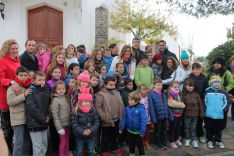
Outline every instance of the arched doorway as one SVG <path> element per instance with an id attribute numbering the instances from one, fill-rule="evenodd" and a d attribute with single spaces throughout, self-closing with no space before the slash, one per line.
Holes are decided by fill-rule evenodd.
<path id="1" fill-rule="evenodd" d="M 63 12 L 59 10 L 53 8 L 46 5 L 32 9 L 28 10 L 28 37 L 29 39 L 33 39 L 37 42 L 42 42 L 48 45 L 48 46 L 51 51 L 53 47 L 57 45 L 62 45 L 63 43 Z"/>

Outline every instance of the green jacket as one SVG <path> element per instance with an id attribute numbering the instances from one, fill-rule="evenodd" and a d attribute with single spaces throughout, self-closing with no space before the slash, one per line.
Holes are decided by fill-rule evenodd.
<path id="1" fill-rule="evenodd" d="M 129 106 L 128 105 L 128 96 L 130 92 L 131 94 L 132 90 L 130 90 L 125 87 L 124 89 L 120 91 L 120 94 L 123 101 L 125 107 Z"/>
<path id="2" fill-rule="evenodd" d="M 139 68 L 138 66 L 135 72 L 135 82 L 138 87 L 139 87 L 140 84 L 145 83 L 149 88 L 153 88 L 153 85 L 154 73 L 151 67 L 147 66 L 140 66 Z"/>

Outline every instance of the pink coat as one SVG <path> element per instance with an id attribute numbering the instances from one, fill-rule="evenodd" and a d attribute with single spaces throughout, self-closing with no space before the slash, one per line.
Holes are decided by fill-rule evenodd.
<path id="1" fill-rule="evenodd" d="M 48 67 L 51 61 L 51 53 L 48 51 L 44 51 L 46 52 L 40 53 L 38 52 L 36 56 L 37 56 L 39 68 L 42 72 L 47 73 Z"/>

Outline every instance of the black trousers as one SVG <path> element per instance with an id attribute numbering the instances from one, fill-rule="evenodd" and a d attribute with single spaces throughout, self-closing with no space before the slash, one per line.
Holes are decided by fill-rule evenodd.
<path id="1" fill-rule="evenodd" d="M 114 127 L 111 126 L 107 127 L 102 127 L 101 130 L 101 152 L 104 152 L 113 151 L 117 149 L 118 149 L 117 139 L 118 139 L 119 124 L 120 123 L 116 122 Z"/>
<path id="2" fill-rule="evenodd" d="M 203 137 L 204 136 L 204 132 L 203 127 L 204 118 L 202 118 L 198 117 L 198 120 L 196 130 L 197 138 Z"/>
<path id="3" fill-rule="evenodd" d="M 163 144 L 165 147 L 167 144 L 167 127 L 166 129 L 167 124 L 167 120 L 166 119 L 164 120 L 159 121 L 155 124 L 154 125 L 154 132 L 155 144 Z"/>
<path id="4" fill-rule="evenodd" d="M 206 133 L 207 141 L 212 141 L 214 140 L 216 142 L 221 142 L 222 140 L 221 141 L 223 127 L 221 126 L 224 124 L 225 120 L 223 119 L 214 119 L 206 117 L 205 119 L 205 123 Z"/>
<path id="5" fill-rule="evenodd" d="M 129 153 L 134 154 L 135 154 L 135 148 L 136 144 L 139 152 L 139 155 L 143 155 L 145 154 L 144 151 L 143 138 L 138 134 L 133 134 L 128 132 L 128 141 L 129 149 Z"/>
<path id="6" fill-rule="evenodd" d="M 169 121 L 169 141 L 170 143 L 173 142 L 177 141 L 179 138 L 180 133 L 181 131 L 182 121 L 182 117 L 174 117 L 174 120 L 173 121 Z"/>

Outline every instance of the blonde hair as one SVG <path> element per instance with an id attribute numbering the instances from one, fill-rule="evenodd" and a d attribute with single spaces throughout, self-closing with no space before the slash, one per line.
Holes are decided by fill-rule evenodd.
<path id="1" fill-rule="evenodd" d="M 64 81 L 60 80 L 58 80 L 55 84 L 54 89 L 53 87 L 53 92 L 56 93 L 56 91 L 59 85 L 64 85 L 64 86 L 66 90 L 66 85 Z"/>
<path id="2" fill-rule="evenodd" d="M 139 90 L 143 87 L 144 88 L 148 90 L 149 90 L 149 87 L 144 83 L 143 83 L 139 85 Z"/>
<path id="3" fill-rule="evenodd" d="M 129 98 L 130 98 L 134 100 L 136 101 L 134 102 L 139 102 L 141 98 L 141 95 L 139 91 L 133 91 L 135 92 L 131 92 L 128 97 Z"/>
<path id="4" fill-rule="evenodd" d="M 6 40 L 2 45 L 0 52 L 0 58 L 2 58 L 6 55 L 9 54 L 11 46 L 11 45 L 16 44 L 18 45 L 17 41 L 14 39 L 8 39 L 10 40 Z"/>
<path id="5" fill-rule="evenodd" d="M 52 50 L 52 58 L 56 57 L 55 56 L 58 57 L 56 55 L 58 54 L 56 53 L 62 52 L 63 49 L 65 52 L 65 48 L 61 45 L 57 45 L 59 46 L 55 46 Z"/>
<path id="6" fill-rule="evenodd" d="M 36 43 L 36 52 L 40 49 L 48 50 L 48 46 L 47 48 L 46 44 L 42 43 L 38 43 L 37 45 Z"/>
<path id="7" fill-rule="evenodd" d="M 133 61 L 135 61 L 134 54 L 133 54 L 131 46 L 127 45 L 124 45 L 122 48 L 121 52 L 119 56 L 119 57 L 121 60 L 124 55 L 125 51 L 125 50 L 129 48 L 131 52 L 131 56 L 130 56 Z"/>
<path id="8" fill-rule="evenodd" d="M 88 70 L 90 66 L 94 66 L 95 68 L 95 65 L 94 60 L 90 59 L 86 61 L 84 65 L 84 70 Z"/>

